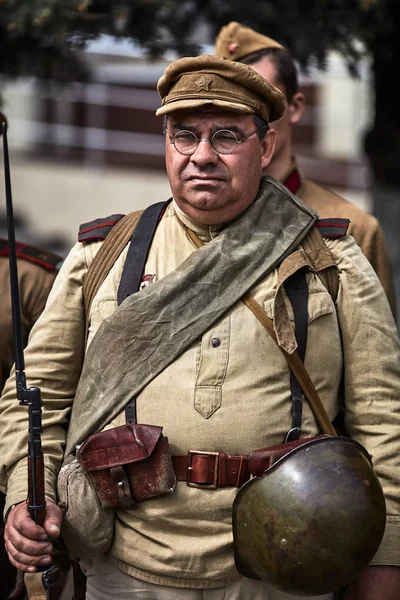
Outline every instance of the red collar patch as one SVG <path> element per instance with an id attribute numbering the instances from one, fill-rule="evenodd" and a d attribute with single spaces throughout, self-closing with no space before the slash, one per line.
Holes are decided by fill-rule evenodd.
<path id="1" fill-rule="evenodd" d="M 283 183 L 291 193 L 296 194 L 300 188 L 301 186 L 301 177 L 298 169 L 295 167 L 284 182 Z"/>

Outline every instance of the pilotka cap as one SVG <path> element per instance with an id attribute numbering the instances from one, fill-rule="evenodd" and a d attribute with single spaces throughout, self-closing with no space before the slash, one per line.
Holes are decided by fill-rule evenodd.
<path id="1" fill-rule="evenodd" d="M 284 47 L 272 38 L 263 35 L 248 27 L 242 25 L 236 21 L 232 21 L 221 29 L 216 39 L 215 54 L 233 61 L 237 61 L 242 59 L 246 56 L 253 53 L 266 48 L 279 48 L 284 49 Z"/>
<path id="2" fill-rule="evenodd" d="M 177 110 L 194 109 L 208 105 L 215 106 L 234 112 L 256 114 L 268 122 L 278 119 L 283 115 L 285 108 L 285 101 L 281 92 L 257 73 L 254 69 L 244 64 L 227 60 L 221 57 L 209 55 L 201 55 L 197 57 L 190 57 L 178 59 L 169 65 L 158 82 L 157 89 L 162 101 L 161 107 L 156 111 L 156 115 L 163 115 Z"/>

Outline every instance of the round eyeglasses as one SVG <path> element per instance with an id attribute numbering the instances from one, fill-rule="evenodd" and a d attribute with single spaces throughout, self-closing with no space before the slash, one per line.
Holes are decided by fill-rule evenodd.
<path id="1" fill-rule="evenodd" d="M 174 145 L 175 149 L 180 153 L 187 156 L 192 155 L 197 149 L 200 142 L 209 142 L 215 151 L 219 154 L 230 154 L 242 143 L 257 133 L 256 130 L 244 138 L 238 139 L 235 133 L 230 130 L 221 129 L 215 132 L 211 138 L 201 138 L 200 140 L 194 132 L 187 130 L 178 131 L 173 138 L 170 135 L 170 143 Z"/>

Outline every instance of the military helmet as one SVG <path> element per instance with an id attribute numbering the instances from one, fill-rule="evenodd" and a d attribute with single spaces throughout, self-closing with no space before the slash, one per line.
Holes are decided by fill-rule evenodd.
<path id="1" fill-rule="evenodd" d="M 268 581 L 271 585 L 285 592 L 301 596 L 314 596 L 326 594 L 342 587 L 359 574 L 371 560 L 378 549 L 384 533 L 386 512 L 384 496 L 378 479 L 373 470 L 370 458 L 364 447 L 355 441 L 342 437 L 321 437 L 296 448 L 274 463 L 262 476 L 251 479 L 239 490 L 233 505 L 233 527 L 235 562 L 237 568 L 244 576 Z"/>

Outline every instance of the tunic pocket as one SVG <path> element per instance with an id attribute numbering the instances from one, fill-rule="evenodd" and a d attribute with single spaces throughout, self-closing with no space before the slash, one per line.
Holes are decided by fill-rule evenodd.
<path id="1" fill-rule="evenodd" d="M 309 294 L 307 310 L 308 316 L 308 323 L 310 323 L 321 316 L 330 314 L 335 310 L 332 298 L 331 297 L 328 292 L 322 291 L 310 291 Z M 268 316 L 272 319 L 274 318 L 274 298 L 272 298 L 263 302 L 263 306 Z M 283 292 L 285 303 L 290 321 L 294 323 L 294 314 L 292 305 L 285 291 Z"/>

